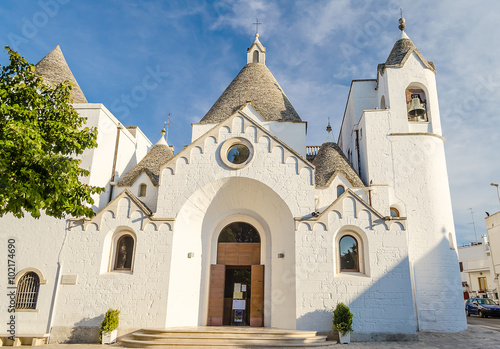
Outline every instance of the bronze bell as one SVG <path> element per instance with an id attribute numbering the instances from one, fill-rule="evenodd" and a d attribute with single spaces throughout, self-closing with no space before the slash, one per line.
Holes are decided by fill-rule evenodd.
<path id="1" fill-rule="evenodd" d="M 418 94 L 412 94 L 411 96 L 411 100 L 408 106 L 408 115 L 417 118 L 422 117 L 426 114 L 425 104 L 422 103 Z"/>

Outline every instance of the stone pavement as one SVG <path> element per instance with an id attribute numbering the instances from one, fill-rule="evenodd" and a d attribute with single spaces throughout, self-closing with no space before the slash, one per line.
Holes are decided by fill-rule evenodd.
<path id="1" fill-rule="evenodd" d="M 420 349 L 469 349 L 476 348 L 487 349 L 500 348 L 500 331 L 473 325 L 470 325 L 466 331 L 458 333 L 435 333 L 423 332 L 419 333 L 419 340 L 412 342 L 383 342 L 361 343 L 352 343 L 348 346 L 327 342 L 329 345 L 322 348 L 334 348 L 345 347 L 351 349 L 397 349 L 401 348 Z M 118 345 L 106 346 L 108 345 L 82 344 L 51 344 L 39 347 L 42 349 L 106 349 L 123 348 Z"/>

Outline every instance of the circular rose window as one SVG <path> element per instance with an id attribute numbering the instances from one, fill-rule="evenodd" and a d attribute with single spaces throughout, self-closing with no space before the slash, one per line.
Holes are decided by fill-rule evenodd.
<path id="1" fill-rule="evenodd" d="M 253 157 L 253 148 L 251 143 L 247 139 L 240 137 L 232 138 L 224 142 L 220 150 L 220 157 L 222 161 L 228 168 L 235 169 L 240 169 L 248 165 L 251 161 Z"/>
<path id="2" fill-rule="evenodd" d="M 248 159 L 250 155 L 250 151 L 248 147 L 242 144 L 236 144 L 232 146 L 228 149 L 227 156 L 228 161 L 234 164 L 241 164 L 248 160 Z"/>

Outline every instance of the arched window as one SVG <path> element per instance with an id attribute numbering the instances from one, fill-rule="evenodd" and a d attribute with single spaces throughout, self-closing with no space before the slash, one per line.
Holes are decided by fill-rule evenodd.
<path id="1" fill-rule="evenodd" d="M 253 54 L 253 63 L 259 63 L 259 53 L 256 49 Z"/>
<path id="2" fill-rule="evenodd" d="M 337 188 L 337 197 L 339 197 L 343 194 L 345 190 L 344 186 L 340 185 L 338 185 Z"/>
<path id="3" fill-rule="evenodd" d="M 28 272 L 22 276 L 18 282 L 17 288 L 16 297 L 15 309 L 36 309 L 37 300 L 39 291 L 40 283 L 40 279 L 37 273 L 33 272 Z"/>
<path id="4" fill-rule="evenodd" d="M 235 222 L 230 224 L 223 228 L 219 236 L 218 241 L 219 243 L 223 242 L 256 243 L 260 243 L 260 236 L 256 229 L 251 225 L 247 223 L 243 222 Z"/>
<path id="5" fill-rule="evenodd" d="M 396 208 L 392 207 L 390 209 L 390 216 L 393 217 L 400 217 L 399 211 Z"/>
<path id="6" fill-rule="evenodd" d="M 406 91 L 406 99 L 408 118 L 409 121 L 428 121 L 427 114 L 427 101 L 425 93 L 422 89 L 414 88 L 408 88 Z"/>
<path id="7" fill-rule="evenodd" d="M 140 183 L 139 191 L 139 195 L 137 196 L 141 197 L 145 197 L 146 196 L 147 186 L 147 185 L 143 183 L 141 185 Z"/>
<path id="8" fill-rule="evenodd" d="M 341 238 L 339 242 L 340 268 L 340 272 L 359 272 L 359 256 L 358 241 L 352 235 L 346 235 Z"/>
<path id="9" fill-rule="evenodd" d="M 252 225 L 244 222 L 234 222 L 225 226 L 221 231 L 218 237 L 217 252 L 217 264 L 221 264 L 233 266 L 239 266 L 260 265 L 261 257 L 261 239 L 259 233 Z"/>
<path id="10" fill-rule="evenodd" d="M 135 239 L 130 235 L 127 234 L 120 236 L 116 242 L 115 247 L 115 252 L 114 259 L 113 270 L 127 270 L 131 271 L 132 270 L 134 255 L 134 251 Z"/>

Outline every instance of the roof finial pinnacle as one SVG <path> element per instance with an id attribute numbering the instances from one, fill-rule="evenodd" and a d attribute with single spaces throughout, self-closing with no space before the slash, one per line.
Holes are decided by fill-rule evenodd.
<path id="1" fill-rule="evenodd" d="M 403 17 L 403 12 L 401 7 L 400 10 L 400 14 L 401 16 L 399 20 L 399 28 L 401 31 L 405 31 L 404 30 L 406 27 L 407 26 L 403 23 L 405 23 L 405 19 Z"/>
<path id="2" fill-rule="evenodd" d="M 332 131 L 332 128 L 330 124 L 330 117 L 328 117 L 328 124 L 326 128 L 326 130 L 328 133 L 329 135 Z"/>
<path id="3" fill-rule="evenodd" d="M 164 125 L 161 131 L 161 136 L 159 140 L 156 144 L 159 145 L 168 145 L 168 144 L 165 138 L 165 136 L 166 134 L 168 138 L 168 125 L 166 129 L 167 122 L 164 122 Z"/>

